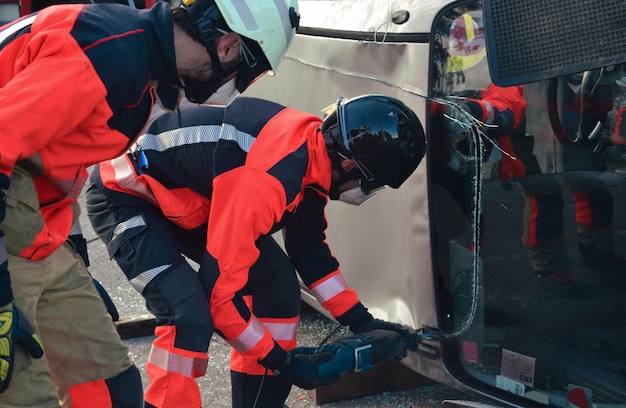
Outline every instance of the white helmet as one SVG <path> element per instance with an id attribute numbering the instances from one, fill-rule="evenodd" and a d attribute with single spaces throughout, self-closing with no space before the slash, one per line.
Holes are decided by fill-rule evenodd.
<path id="1" fill-rule="evenodd" d="M 192 21 L 198 26 L 203 42 L 213 61 L 214 69 L 212 82 L 222 78 L 227 74 L 222 71 L 215 50 L 215 39 L 227 32 L 236 32 L 242 39 L 242 64 L 238 67 L 239 71 L 236 81 L 237 91 L 242 92 L 255 80 L 266 72 L 276 70 L 293 39 L 299 22 L 298 5 L 296 0 L 183 0 L 181 7 L 187 10 Z"/>
<path id="2" fill-rule="evenodd" d="M 294 37 L 299 22 L 298 5 L 297 0 L 214 0 L 217 5 L 229 28 L 240 35 L 255 41 L 261 48 L 272 70 L 276 70 Z"/>

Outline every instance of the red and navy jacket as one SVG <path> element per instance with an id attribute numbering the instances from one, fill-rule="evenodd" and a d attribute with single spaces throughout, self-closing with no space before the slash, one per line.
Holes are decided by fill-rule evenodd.
<path id="1" fill-rule="evenodd" d="M 363 310 L 355 292 L 348 287 L 326 242 L 325 232 L 327 225 L 325 210 L 331 178 L 331 165 L 320 129 L 321 120 L 315 116 L 260 99 L 238 97 L 227 107 L 213 107 L 183 103 L 178 114 L 157 115 L 148 128 L 148 133 L 141 136 L 128 154 L 100 164 L 100 177 L 107 188 L 144 198 L 160 208 L 163 214 L 180 227 L 190 230 L 208 222 L 207 246 L 200 267 L 210 270 L 215 279 L 210 297 L 210 304 L 216 330 L 238 351 L 248 358 L 263 359 L 274 346 L 271 334 L 248 308 L 239 293 L 247 282 L 249 270 L 259 256 L 255 240 L 284 228 L 286 249 L 302 279 L 327 309 L 344 324 L 350 324 L 349 316 Z"/>
<path id="2" fill-rule="evenodd" d="M 502 157 L 500 164 L 500 179 L 507 180 L 523 177 L 531 173 L 538 172 L 532 156 L 532 149 L 518 149 L 516 138 L 526 138 L 525 131 L 525 119 L 527 103 L 523 95 L 523 90 L 522 86 L 501 87 L 491 84 L 481 92 L 480 100 L 468 100 L 473 114 L 483 123 L 496 125 L 496 128 L 487 128 L 483 130 L 490 136 L 496 137 L 498 145 L 505 153 Z"/>
<path id="3" fill-rule="evenodd" d="M 171 107 L 176 108 L 179 93 L 173 39 L 173 22 L 170 8 L 166 1 L 146 10 L 133 10 L 126 6 L 115 4 L 53 6 L 0 27 L 0 173 L 10 176 L 16 163 L 27 161 L 33 173 L 45 224 L 32 246 L 19 255 L 34 260 L 42 259 L 59 247 L 67 238 L 74 216 L 71 206 L 76 200 L 87 178 L 86 167 L 122 154 L 143 130 L 152 110 L 155 93 Z"/>

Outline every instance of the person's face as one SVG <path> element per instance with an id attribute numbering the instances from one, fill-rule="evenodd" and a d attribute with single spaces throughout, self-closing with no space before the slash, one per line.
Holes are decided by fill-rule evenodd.
<path id="1" fill-rule="evenodd" d="M 190 37 L 187 41 L 181 41 L 180 45 L 176 47 L 176 51 L 177 67 L 179 76 L 182 80 L 189 79 L 194 81 L 201 82 L 209 80 L 213 76 L 212 61 L 210 56 L 204 45 L 192 40 Z M 238 36 L 234 33 L 229 33 L 222 36 L 216 40 L 216 51 L 222 67 L 226 70 L 230 67 L 236 66 L 239 62 L 240 56 L 240 45 Z M 234 75 L 229 75 L 228 79 L 237 74 L 235 69 Z"/>
<path id="2" fill-rule="evenodd" d="M 207 81 L 212 75 L 212 64 L 210 58 L 206 61 L 197 60 L 195 61 L 191 61 L 179 70 L 179 75 L 184 82 L 189 79 L 200 82 Z M 208 56 L 208 52 L 206 55 Z"/>

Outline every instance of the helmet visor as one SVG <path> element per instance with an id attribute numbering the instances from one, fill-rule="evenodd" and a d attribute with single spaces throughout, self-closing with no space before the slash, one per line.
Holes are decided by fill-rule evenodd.
<path id="1" fill-rule="evenodd" d="M 423 156 L 425 139 L 421 124 L 413 112 L 397 101 L 381 95 L 370 95 L 365 98 L 339 101 L 338 106 L 338 119 L 344 144 L 363 175 L 363 186 L 365 190 L 372 190 L 387 185 L 396 188 L 414 171 Z"/>

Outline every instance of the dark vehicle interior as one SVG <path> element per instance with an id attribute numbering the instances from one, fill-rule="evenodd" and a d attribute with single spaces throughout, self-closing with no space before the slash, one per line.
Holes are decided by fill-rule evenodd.
<path id="1" fill-rule="evenodd" d="M 429 132 L 431 151 L 429 167 L 434 265 L 436 275 L 445 364 L 454 376 L 480 390 L 504 397 L 523 406 L 626 406 L 626 324 L 625 320 L 626 256 L 626 66 L 619 64 L 524 84 L 525 116 L 518 127 L 507 136 L 496 135 L 487 123 L 455 115 L 465 98 L 480 100 L 492 83 L 486 58 L 482 3 L 474 1 L 443 9 L 434 25 L 429 96 L 445 109 L 431 108 Z"/>

